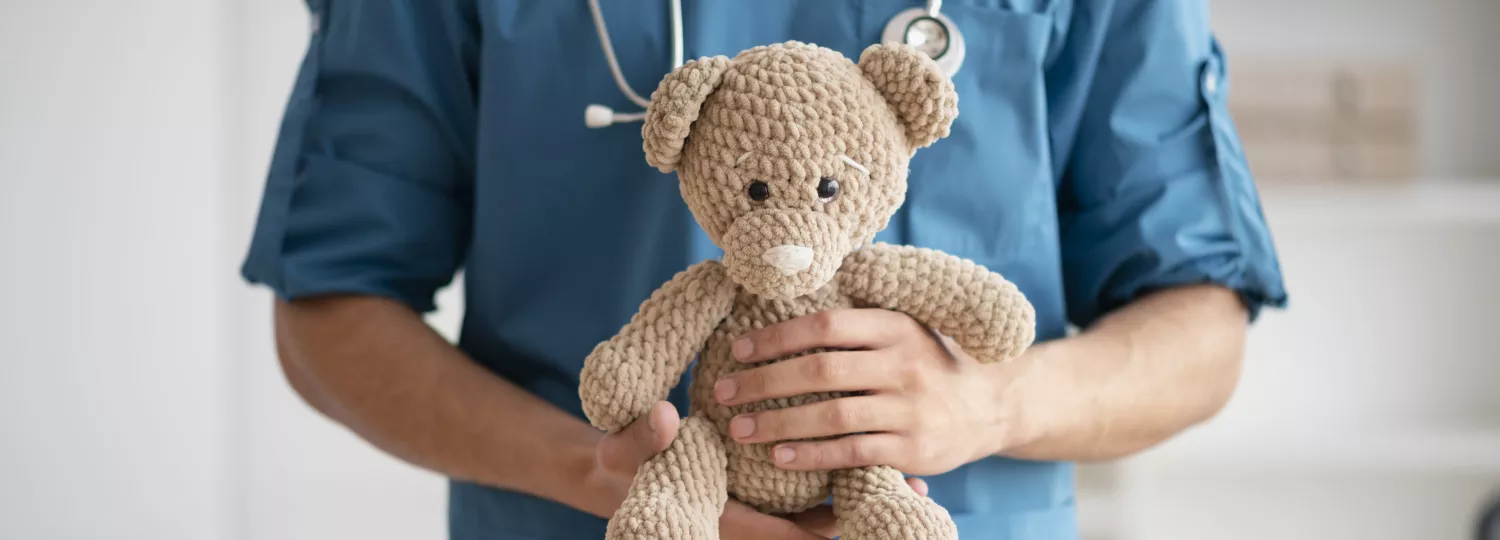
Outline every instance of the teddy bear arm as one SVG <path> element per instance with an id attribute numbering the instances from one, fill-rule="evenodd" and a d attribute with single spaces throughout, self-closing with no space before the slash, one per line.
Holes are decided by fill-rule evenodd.
<path id="1" fill-rule="evenodd" d="M 962 348 L 981 362 L 996 362 L 1014 358 L 1031 345 L 1035 336 L 1035 313 L 1033 307 L 1015 285 L 1001 276 L 972 261 L 931 249 L 878 243 L 855 252 L 847 257 L 838 274 L 840 291 L 873 306 L 903 312 L 937 332 L 950 337 Z"/>
<path id="2" fill-rule="evenodd" d="M 580 394 L 584 412 L 594 426 L 609 431 L 621 429 L 649 410 L 653 404 L 665 398 L 673 385 L 677 383 L 693 357 L 732 308 L 736 288 L 721 264 L 715 261 L 705 261 L 679 273 L 650 296 L 626 325 L 612 338 L 597 345 L 587 358 L 580 376 Z"/>

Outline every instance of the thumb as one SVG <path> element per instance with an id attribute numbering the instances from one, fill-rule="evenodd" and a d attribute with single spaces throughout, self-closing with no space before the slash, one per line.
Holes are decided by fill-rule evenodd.
<path id="1" fill-rule="evenodd" d="M 925 480 L 915 477 L 909 477 L 906 480 L 907 484 L 918 494 L 926 498 L 929 494 L 930 489 Z"/>
<path id="2" fill-rule="evenodd" d="M 611 472 L 624 475 L 633 475 L 638 467 L 653 456 L 667 448 L 676 437 L 681 421 L 675 408 L 671 403 L 663 401 L 657 403 L 644 415 L 622 430 L 606 435 L 599 444 L 597 457 L 602 467 Z"/>

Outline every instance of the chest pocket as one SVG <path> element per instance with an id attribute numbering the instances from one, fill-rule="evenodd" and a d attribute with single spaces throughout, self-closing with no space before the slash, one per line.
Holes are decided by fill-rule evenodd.
<path id="1" fill-rule="evenodd" d="M 972 3 L 944 2 L 941 11 L 955 22 L 964 37 L 967 51 L 963 66 L 953 78 L 961 93 L 1005 91 L 1018 84 L 1025 85 L 1040 84 L 1053 26 L 1053 17 L 1049 13 L 1021 11 Z"/>
<path id="2" fill-rule="evenodd" d="M 1053 31 L 1053 17 L 1039 1 L 950 0 L 942 3 L 941 11 L 957 26 L 965 41 L 966 53 L 961 68 L 952 78 L 959 95 L 959 115 L 948 138 L 918 153 L 913 161 L 907 201 L 882 239 L 926 245 L 1000 266 L 1023 257 L 1035 257 L 1043 239 L 1033 232 L 1053 217 L 1044 209 L 1053 208 L 1045 78 L 1045 66 Z M 887 22 L 899 11 L 923 4 L 910 1 L 877 1 L 864 5 L 863 30 L 877 39 Z"/>

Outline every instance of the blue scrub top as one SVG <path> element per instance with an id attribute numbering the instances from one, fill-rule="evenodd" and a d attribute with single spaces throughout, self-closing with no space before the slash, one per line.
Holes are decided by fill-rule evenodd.
<path id="1" fill-rule="evenodd" d="M 646 166 L 638 123 L 588 130 L 582 114 L 590 102 L 635 111 L 613 82 L 584 0 L 310 0 L 317 25 L 286 110 L 244 276 L 290 299 L 325 293 L 363 293 L 394 298 L 422 311 L 433 309 L 434 293 L 464 269 L 467 307 L 459 347 L 487 368 L 582 418 L 576 389 L 585 354 L 619 329 L 653 290 L 689 264 L 720 255 L 692 219 L 673 178 Z M 931 247 L 970 258 L 1016 282 L 1036 307 L 1039 339 L 1055 339 L 1154 288 L 1189 283 L 1219 283 L 1238 291 L 1252 311 L 1286 302 L 1277 256 L 1224 97 L 1229 87 L 1224 56 L 1209 27 L 1206 2 L 1137 0 L 947 0 L 941 6 L 967 39 L 967 58 L 955 79 L 961 111 L 949 137 L 915 155 L 906 203 L 878 240 Z M 888 19 L 921 0 L 689 1 L 683 7 L 685 57 L 733 54 L 756 45 L 795 39 L 834 48 L 853 58 L 879 38 Z M 992 458 L 929 479 L 932 496 L 954 515 L 965 538 L 1044 540 L 1076 539 L 1073 468 L 1068 464 Z M 456 481 L 451 485 L 450 534 L 456 540 L 601 538 L 605 521 L 536 497 Z M 647 96 L 671 66 L 668 1 L 601 2 L 621 68 L 636 92 Z M 671 398 L 685 408 L 684 384 Z"/>

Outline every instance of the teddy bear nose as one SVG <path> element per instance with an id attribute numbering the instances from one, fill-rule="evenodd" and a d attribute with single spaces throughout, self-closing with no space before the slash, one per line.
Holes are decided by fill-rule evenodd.
<path id="1" fill-rule="evenodd" d="M 785 276 L 789 276 L 807 269 L 811 266 L 814 258 L 814 252 L 811 248 L 795 245 L 780 245 L 766 250 L 762 255 L 762 259 Z"/>

